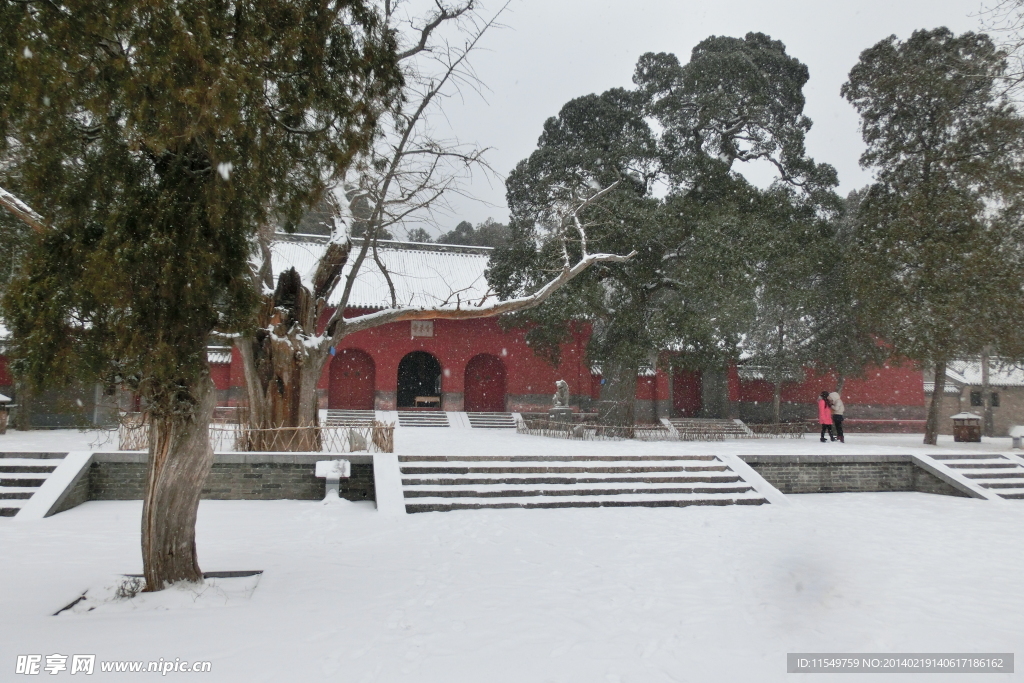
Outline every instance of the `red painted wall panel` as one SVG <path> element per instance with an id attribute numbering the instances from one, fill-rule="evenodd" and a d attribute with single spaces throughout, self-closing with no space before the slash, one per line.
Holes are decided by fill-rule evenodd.
<path id="1" fill-rule="evenodd" d="M 396 393 L 398 364 L 405 355 L 413 351 L 426 351 L 438 358 L 442 368 L 442 393 L 456 397 L 457 403 L 447 403 L 447 409 L 463 409 L 467 363 L 482 353 L 501 359 L 506 371 L 505 384 L 509 410 L 547 409 L 556 380 L 563 379 L 569 384 L 571 394 L 599 399 L 600 377 L 592 376 L 584 355 L 589 329 L 584 325 L 573 325 L 571 340 L 563 346 L 561 366 L 555 368 L 536 355 L 526 342 L 524 330 L 503 331 L 494 318 L 460 321 L 434 320 L 434 337 L 412 337 L 410 322 L 395 323 L 356 333 L 345 338 L 336 350 L 357 349 L 369 354 L 375 367 L 374 388 L 379 409 L 394 409 L 384 403 Z M 871 368 L 863 379 L 847 379 L 843 399 L 853 404 L 924 406 L 923 378 L 920 370 L 909 364 L 904 366 Z M 660 369 L 655 377 L 638 378 L 637 399 L 666 400 L 672 395 L 677 414 L 684 404 L 694 403 L 699 409 L 699 386 L 688 390 L 694 396 L 681 395 L 679 383 L 669 392 L 669 382 L 677 382 Z M 784 385 L 782 401 L 812 404 L 820 391 L 835 388 L 835 378 L 830 375 L 817 375 L 808 370 L 802 383 Z M 729 398 L 733 401 L 771 401 L 771 385 L 763 381 L 742 381 L 735 367 L 728 371 Z M 232 363 L 225 375 L 215 378 L 218 388 L 245 386 L 238 350 L 233 350 Z M 327 362 L 318 386 L 329 395 L 332 364 Z M 347 318 L 363 311 L 351 311 Z M 326 323 L 328 311 L 320 322 Z"/>
<path id="2" fill-rule="evenodd" d="M 227 390 L 231 385 L 231 372 L 233 364 L 210 364 L 211 377 L 217 390 Z"/>

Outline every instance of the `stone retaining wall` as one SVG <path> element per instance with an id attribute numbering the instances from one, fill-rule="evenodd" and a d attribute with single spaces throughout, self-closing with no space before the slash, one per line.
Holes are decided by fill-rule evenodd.
<path id="1" fill-rule="evenodd" d="M 320 500 L 325 496 L 326 484 L 325 479 L 315 477 L 315 463 L 319 460 L 338 458 L 321 454 L 292 454 L 226 453 L 215 455 L 215 461 L 202 493 L 203 499 L 238 500 L 275 500 L 279 499 Z M 122 453 L 99 453 L 94 456 L 87 476 L 88 500 L 139 500 L 143 498 L 146 477 L 147 457 L 145 453 Z M 340 481 L 340 496 L 352 501 L 375 500 L 372 458 L 368 456 L 348 456 L 352 463 L 351 476 Z"/>
<path id="2" fill-rule="evenodd" d="M 909 455 L 851 455 L 823 456 L 801 455 L 744 455 L 740 458 L 771 484 L 785 494 L 855 492 L 914 491 L 965 497 L 970 495 L 924 468 Z"/>

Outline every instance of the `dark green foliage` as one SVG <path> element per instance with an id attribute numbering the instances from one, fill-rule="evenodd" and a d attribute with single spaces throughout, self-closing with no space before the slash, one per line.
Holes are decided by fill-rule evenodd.
<path id="1" fill-rule="evenodd" d="M 1016 209 L 1024 180 L 1021 158 L 1024 121 L 1000 95 L 997 80 L 1005 70 L 1004 56 L 985 35 L 969 33 L 957 36 L 942 28 L 931 31 L 917 31 L 904 43 L 892 36 L 863 52 L 842 92 L 862 116 L 862 131 L 868 147 L 861 164 L 875 168 L 878 179 L 863 198 L 853 236 L 852 281 L 877 331 L 900 354 L 919 361 L 939 362 L 979 352 L 988 345 L 996 355 L 1018 358 L 1024 354 L 1024 343 L 1019 332 L 1024 321 L 1021 221 Z"/>
<path id="2" fill-rule="evenodd" d="M 742 341 L 758 315 L 757 299 L 768 275 L 778 280 L 777 290 L 791 299 L 795 288 L 786 285 L 783 267 L 807 270 L 806 258 L 828 245 L 828 220 L 838 214 L 834 169 L 806 158 L 802 139 L 811 122 L 802 113 L 806 67 L 785 53 L 784 45 L 761 34 L 749 34 L 743 39 L 710 37 L 694 49 L 690 63 L 683 66 L 673 54 L 646 54 L 640 58 L 634 78 L 636 90 L 618 89 L 574 99 L 546 123 L 536 151 L 508 176 L 511 241 L 493 256 L 488 280 L 504 298 L 536 287 L 563 258 L 551 236 L 554 206 L 571 203 L 594 187 L 618 186 L 585 214 L 590 252 L 640 252 L 629 263 L 592 269 L 552 299 L 552 303 L 512 323 L 537 325 L 528 332 L 538 349 L 552 356 L 567 333 L 566 317 L 588 320 L 594 327 L 588 354 L 598 364 L 637 367 L 651 363 L 660 350 L 678 349 L 687 365 L 721 367 L 737 358 Z M 735 168 L 736 162 L 764 160 L 778 168 L 779 182 L 767 192 L 751 186 Z"/>
<path id="3" fill-rule="evenodd" d="M 370 143 L 380 111 L 394 100 L 401 79 L 395 66 L 393 39 L 372 8 L 359 0 L 327 4 L 316 2 L 166 2 L 109 0 L 97 3 L 2 2 L 0 14 L 0 181 L 14 180 L 22 198 L 42 214 L 53 229 L 34 241 L 4 299 L 4 313 L 17 341 L 13 351 L 36 382 L 80 376 L 138 388 L 158 414 L 190 412 L 198 379 L 207 373 L 205 349 L 211 330 L 241 330 L 255 301 L 248 261 L 256 227 L 280 220 L 289 229 L 320 199 L 326 186 Z"/>
<path id="4" fill-rule="evenodd" d="M 429 243 L 433 241 L 429 232 L 428 232 L 423 228 L 414 228 L 407 231 L 407 241 L 418 243 Z"/>
<path id="5" fill-rule="evenodd" d="M 490 247 L 495 248 L 504 246 L 509 242 L 510 232 L 508 226 L 489 218 L 475 228 L 467 221 L 460 222 L 453 231 L 442 234 L 436 242 L 443 244 L 449 244 Z"/>

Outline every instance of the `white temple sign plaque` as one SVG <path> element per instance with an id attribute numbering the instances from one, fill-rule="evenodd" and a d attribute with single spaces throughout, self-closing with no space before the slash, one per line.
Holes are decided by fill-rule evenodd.
<path id="1" fill-rule="evenodd" d="M 413 338 L 418 337 L 434 337 L 434 321 L 430 320 L 413 320 L 411 323 L 411 335 Z"/>

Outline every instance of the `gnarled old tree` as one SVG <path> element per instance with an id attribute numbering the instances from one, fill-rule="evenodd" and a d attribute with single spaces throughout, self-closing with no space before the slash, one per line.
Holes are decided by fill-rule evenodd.
<path id="1" fill-rule="evenodd" d="M 173 581 L 202 581 L 195 545 L 195 523 L 201 490 L 213 460 L 207 428 L 216 399 L 205 352 L 211 332 L 240 330 L 248 324 L 256 298 L 248 272 L 254 228 L 278 215 L 294 221 L 371 143 L 382 112 L 398 96 L 402 80 L 392 33 L 376 9 L 362 0 L 229 1 L 170 2 L 31 0 L 0 3 L 0 183 L 23 201 L 3 193 L 3 206 L 39 230 L 3 300 L 3 315 L 14 336 L 11 353 L 39 385 L 74 377 L 140 392 L 152 427 L 142 527 L 142 556 L 147 591 L 160 590 Z"/>
<path id="2" fill-rule="evenodd" d="M 810 209 L 811 219 L 828 211 L 835 170 L 808 157 L 803 142 L 811 123 L 803 114 L 803 87 L 809 77 L 805 66 L 786 53 L 784 44 L 754 32 L 742 38 L 711 37 L 696 46 L 687 65 L 670 54 L 645 54 L 636 65 L 634 90 L 618 89 L 573 99 L 545 123 L 536 150 L 511 173 L 507 184 L 513 240 L 494 254 L 488 281 L 504 296 L 514 296 L 562 258 L 558 246 L 545 244 L 552 228 L 546 205 L 568 188 L 620 185 L 588 218 L 602 213 L 601 228 L 593 230 L 590 241 L 612 251 L 627 243 L 640 252 L 628 265 L 613 270 L 596 268 L 560 295 L 559 305 L 525 316 L 533 346 L 557 353 L 567 317 L 592 324 L 587 357 L 602 370 L 600 414 L 603 423 L 632 424 L 638 369 L 651 365 L 666 348 L 684 351 L 686 360 L 719 370 L 735 360 L 739 340 L 749 325 L 749 310 L 766 244 L 775 236 L 770 210 L 793 189 L 793 201 Z M 748 183 L 738 169 L 750 161 L 772 165 L 776 172 L 778 192 L 766 193 Z"/>
<path id="3" fill-rule="evenodd" d="M 348 177 L 326 197 L 333 208 L 329 240 L 310 273 L 299 273 L 293 266 L 282 270 L 274 281 L 273 229 L 260 232 L 252 275 L 263 293 L 255 329 L 235 339 L 245 370 L 250 425 L 256 428 L 249 448 L 260 449 L 288 444 L 293 450 L 318 450 L 316 429 L 299 430 L 293 438 L 279 439 L 275 429 L 315 426 L 319 420 L 316 387 L 332 349 L 348 334 L 389 323 L 421 319 L 465 319 L 495 316 L 541 305 L 550 295 L 593 264 L 626 261 L 632 256 L 581 251 L 530 292 L 505 302 L 487 297 L 469 302 L 456 292 L 447 300 L 428 307 L 406 307 L 397 298 L 392 277 L 377 248 L 382 236 L 428 218 L 443 206 L 448 196 L 460 192 L 459 180 L 474 170 L 486 170 L 482 148 L 432 136 L 430 118 L 438 114 L 440 101 L 465 84 L 476 85 L 466 60 L 486 31 L 495 25 L 496 17 L 481 20 L 472 1 L 453 8 L 439 4 L 433 14 L 413 25 L 420 26 L 399 55 L 406 83 L 403 107 L 390 111 L 383 132 L 371 150 L 354 165 Z M 390 299 L 381 310 L 349 318 L 344 316 L 357 278 L 367 269 L 377 269 L 389 284 Z M 576 239 L 587 230 L 577 217 L 607 193 L 592 190 L 549 207 L 560 217 L 560 239 Z M 355 246 L 350 233 L 357 224 L 361 236 Z M 455 31 L 455 38 L 446 38 L 445 30 Z"/>

